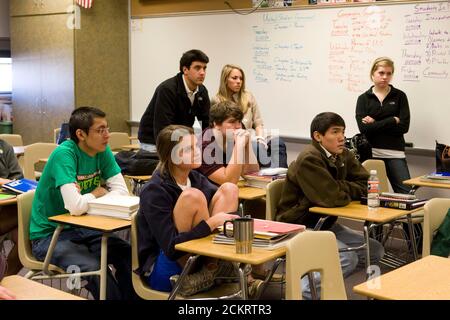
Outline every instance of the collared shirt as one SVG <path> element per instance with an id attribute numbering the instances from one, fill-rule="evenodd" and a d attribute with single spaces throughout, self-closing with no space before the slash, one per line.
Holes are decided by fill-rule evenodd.
<path id="1" fill-rule="evenodd" d="M 185 79 L 184 75 L 182 75 L 182 77 L 186 92 L 191 103 L 191 105 L 193 105 L 195 97 L 195 96 L 198 92 L 199 91 L 199 87 L 197 86 L 195 90 L 196 91 L 191 91 L 188 86 Z"/>
<path id="2" fill-rule="evenodd" d="M 324 151 L 325 151 L 327 158 L 331 160 L 333 162 L 337 161 L 336 160 L 336 156 L 331 154 L 327 149 L 320 144 L 319 144 Z"/>

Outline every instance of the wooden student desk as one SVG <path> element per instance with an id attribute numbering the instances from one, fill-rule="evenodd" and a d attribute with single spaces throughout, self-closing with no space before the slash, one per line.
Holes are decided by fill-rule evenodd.
<path id="1" fill-rule="evenodd" d="M 69 213 L 60 215 L 49 217 L 49 220 L 58 223 L 58 226 L 54 232 L 47 254 L 44 261 L 44 271 L 47 271 L 56 244 L 60 233 L 63 229 L 65 225 L 69 225 L 84 228 L 100 231 L 103 233 L 101 243 L 101 257 L 100 270 L 80 273 L 80 276 L 95 275 L 100 275 L 100 299 L 105 301 L 106 297 L 107 263 L 107 249 L 108 251 L 107 242 L 108 238 L 111 233 L 131 227 L 131 221 L 120 219 L 103 216 L 88 215 L 76 216 L 71 216 Z"/>
<path id="2" fill-rule="evenodd" d="M 206 256 L 242 264 L 239 267 L 239 276 L 241 292 L 241 298 L 245 300 L 248 298 L 247 280 L 244 270 L 246 264 L 255 265 L 261 264 L 265 262 L 273 260 L 286 255 L 286 248 L 284 247 L 278 248 L 274 250 L 270 250 L 261 248 L 252 247 L 252 253 L 246 254 L 239 254 L 235 253 L 235 245 L 217 244 L 213 243 L 214 234 L 210 236 L 181 243 L 175 245 L 175 249 L 178 250 L 194 254 L 196 256 L 191 256 L 188 261 L 174 288 L 169 296 L 169 300 L 174 299 L 180 283 L 182 279 L 189 271 L 196 259 L 200 256 Z M 271 279 L 266 278 L 266 282 Z"/>
<path id="3" fill-rule="evenodd" d="M 266 194 L 266 189 L 259 188 L 253 187 L 245 186 L 244 181 L 239 181 L 237 185 L 238 185 L 239 191 L 239 199 L 242 200 L 253 200 L 261 198 L 265 196 Z"/>
<path id="4" fill-rule="evenodd" d="M 17 300 L 86 300 L 80 297 L 42 284 L 25 278 L 17 275 L 12 275 L 4 278 L 0 283 L 0 285 L 8 289 L 15 295 Z"/>
<path id="5" fill-rule="evenodd" d="M 450 189 L 450 184 L 446 183 L 433 182 L 423 181 L 420 180 L 421 176 L 403 181 L 403 184 L 408 185 L 410 185 L 412 188 L 410 192 L 412 194 L 414 194 L 416 190 L 420 187 L 430 187 L 435 188 Z"/>
<path id="6" fill-rule="evenodd" d="M 152 176 L 150 175 L 135 176 L 129 175 L 124 175 L 124 178 L 130 179 L 132 188 L 132 193 L 138 197 L 143 186 L 147 181 L 151 179 Z"/>
<path id="7" fill-rule="evenodd" d="M 404 300 L 450 300 L 450 259 L 431 255 L 406 265 L 366 282 L 353 287 L 353 291 L 358 294 L 377 299 Z"/>
<path id="8" fill-rule="evenodd" d="M 140 149 L 140 145 L 139 143 L 135 143 L 135 144 L 122 145 L 121 148 L 123 150 L 133 151 L 134 150 L 138 150 Z"/>
<path id="9" fill-rule="evenodd" d="M 369 266 L 370 262 L 369 234 L 371 229 L 377 225 L 384 224 L 397 219 L 406 215 L 408 221 L 409 227 L 410 238 L 415 240 L 414 229 L 412 223 L 411 213 L 415 212 L 423 208 L 419 208 L 411 211 L 381 207 L 370 210 L 367 205 L 363 205 L 358 201 L 353 201 L 346 206 L 342 207 L 324 208 L 326 207 L 313 207 L 309 209 L 310 212 L 353 219 L 357 220 L 364 221 L 364 233 L 366 244 L 366 266 Z M 417 250 L 415 241 L 412 241 L 414 259 L 417 260 Z"/>

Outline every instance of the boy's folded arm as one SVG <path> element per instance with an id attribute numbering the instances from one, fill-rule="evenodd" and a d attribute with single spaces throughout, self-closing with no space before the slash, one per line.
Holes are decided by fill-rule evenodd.
<path id="1" fill-rule="evenodd" d="M 88 193 L 83 195 L 81 195 L 75 183 L 69 183 L 63 185 L 60 187 L 61 193 L 64 203 L 64 207 L 69 211 L 71 215 L 81 215 L 87 212 L 88 208 L 88 202 L 96 198 L 92 193 Z"/>

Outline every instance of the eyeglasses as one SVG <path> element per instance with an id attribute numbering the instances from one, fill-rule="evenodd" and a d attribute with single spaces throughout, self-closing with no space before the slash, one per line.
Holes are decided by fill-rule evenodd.
<path id="1" fill-rule="evenodd" d="M 92 130 L 101 135 L 104 135 L 109 133 L 110 132 L 110 128 L 108 127 L 103 127 L 96 129 L 92 129 Z"/>

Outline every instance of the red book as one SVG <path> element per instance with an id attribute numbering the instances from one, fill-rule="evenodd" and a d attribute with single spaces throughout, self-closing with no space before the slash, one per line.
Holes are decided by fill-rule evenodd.
<path id="1" fill-rule="evenodd" d="M 288 223 L 274 221 L 270 220 L 254 219 L 254 232 L 257 233 L 264 232 L 280 234 L 286 234 L 296 232 L 303 232 L 306 228 L 304 225 Z"/>
<path id="2" fill-rule="evenodd" d="M 268 220 L 254 219 L 254 237 L 261 239 L 272 239 L 279 238 L 286 235 L 301 232 L 307 229 L 304 225 L 287 223 Z M 232 230 L 234 224 L 227 224 L 227 230 Z M 221 225 L 218 229 L 222 232 L 223 228 Z"/>

